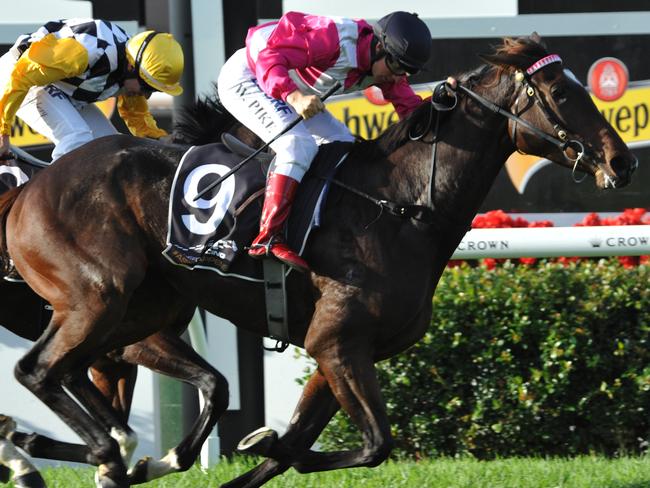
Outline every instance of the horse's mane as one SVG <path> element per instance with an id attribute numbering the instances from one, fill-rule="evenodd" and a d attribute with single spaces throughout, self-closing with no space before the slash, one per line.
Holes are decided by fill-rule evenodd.
<path id="1" fill-rule="evenodd" d="M 174 124 L 173 135 L 175 142 L 197 145 L 202 145 L 211 143 L 217 141 L 220 134 L 229 130 L 238 121 L 221 104 L 218 98 L 216 85 L 214 85 L 213 95 L 198 97 L 196 101 L 191 105 L 182 107 L 178 119 Z"/>
<path id="2" fill-rule="evenodd" d="M 542 43 L 541 39 L 537 33 L 533 33 L 530 37 L 523 37 L 513 38 L 507 37 L 503 39 L 501 44 L 493 47 L 493 53 L 480 55 L 481 59 L 497 67 L 497 76 L 517 70 L 525 70 L 538 60 L 548 55 L 547 47 Z"/>

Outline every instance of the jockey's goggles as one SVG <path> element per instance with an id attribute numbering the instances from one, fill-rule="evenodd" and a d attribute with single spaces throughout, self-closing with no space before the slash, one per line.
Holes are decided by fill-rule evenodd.
<path id="1" fill-rule="evenodd" d="M 160 91 L 155 88 L 148 84 L 148 83 L 138 76 L 137 78 L 140 86 L 140 89 L 145 95 L 149 95 L 155 92 Z"/>
<path id="2" fill-rule="evenodd" d="M 385 62 L 387 67 L 392 74 L 398 76 L 403 76 L 407 74 L 415 74 L 418 70 L 413 68 L 407 67 L 402 64 L 396 59 L 388 53 L 385 53 Z"/>

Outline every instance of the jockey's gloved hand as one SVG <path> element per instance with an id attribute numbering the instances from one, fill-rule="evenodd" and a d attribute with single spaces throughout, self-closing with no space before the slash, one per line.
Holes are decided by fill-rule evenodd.
<path id="1" fill-rule="evenodd" d="M 0 160 L 11 159 L 13 156 L 10 150 L 11 146 L 10 145 L 10 135 L 0 135 Z"/>
<path id="2" fill-rule="evenodd" d="M 307 120 L 325 109 L 324 105 L 320 98 L 316 95 L 304 95 L 299 90 L 295 90 L 287 96 L 286 100 L 296 111 L 303 119 Z"/>
<path id="3" fill-rule="evenodd" d="M 449 110 L 455 107 L 456 103 L 456 96 L 455 89 L 457 85 L 457 81 L 454 78 L 450 77 L 445 81 L 438 84 L 435 88 L 432 95 L 432 103 L 437 110 Z"/>

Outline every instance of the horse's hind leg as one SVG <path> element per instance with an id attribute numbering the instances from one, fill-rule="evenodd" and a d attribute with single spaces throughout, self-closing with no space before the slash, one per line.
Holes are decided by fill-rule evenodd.
<path id="1" fill-rule="evenodd" d="M 338 403 L 334 397 L 324 376 L 317 370 L 313 374 L 304 388 L 301 397 L 285 434 L 278 439 L 274 431 L 266 428 L 258 430 L 241 441 L 239 447 L 240 452 L 262 455 L 270 458 L 265 461 L 250 471 L 223 485 L 222 488 L 252 488 L 262 485 L 272 478 L 281 474 L 305 454 L 316 440 L 324 428 L 339 408 Z"/>
<path id="2" fill-rule="evenodd" d="M 177 336 L 166 332 L 159 332 L 136 345 L 126 348 L 122 356 L 127 362 L 137 358 L 138 363 L 162 374 L 179 379 L 194 386 L 201 391 L 205 401 L 203 409 L 186 438 L 175 448 L 171 449 L 162 460 L 142 459 L 129 472 L 129 479 L 132 484 L 142 483 L 162 476 L 172 472 L 184 471 L 190 468 L 198 457 L 201 447 L 219 418 L 227 408 L 229 395 L 226 379 L 187 344 Z"/>
<path id="3" fill-rule="evenodd" d="M 25 456 L 18 451 L 9 440 L 0 437 L 0 463 L 2 463 L 3 472 L 2 470 L 3 479 L 0 479 L 0 483 L 4 483 L 8 481 L 11 473 L 13 470 L 13 476 L 11 480 L 16 488 L 45 488 L 45 482 L 37 470 Z"/>

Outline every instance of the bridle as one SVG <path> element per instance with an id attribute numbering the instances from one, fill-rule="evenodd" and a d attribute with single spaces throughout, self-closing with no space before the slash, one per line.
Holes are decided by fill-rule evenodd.
<path id="1" fill-rule="evenodd" d="M 590 169 L 584 160 L 585 150 L 583 143 L 576 139 L 568 139 L 568 132 L 562 125 L 552 110 L 548 106 L 540 95 L 539 90 L 532 80 L 532 75 L 546 66 L 555 63 L 562 63 L 561 58 L 556 54 L 551 54 L 540 59 L 524 71 L 519 70 L 515 71 L 515 81 L 522 86 L 521 92 L 526 95 L 528 102 L 522 111 L 517 111 L 517 106 L 522 94 L 516 96 L 514 107 L 515 113 L 498 106 L 464 86 L 458 86 L 458 89 L 489 109 L 513 121 L 511 135 L 511 139 L 518 152 L 525 154 L 522 150 L 517 147 L 517 128 L 518 124 L 525 127 L 536 136 L 547 141 L 559 148 L 567 160 L 573 163 L 572 174 L 573 180 L 578 183 L 583 181 L 586 175 L 579 179 L 575 176 L 578 166 L 582 165 L 586 169 Z M 520 117 L 534 105 L 537 105 L 546 119 L 553 127 L 555 135 L 550 135 Z M 575 159 L 568 155 L 568 149 L 573 149 L 576 154 Z M 605 171 L 604 178 L 610 179 Z"/>

